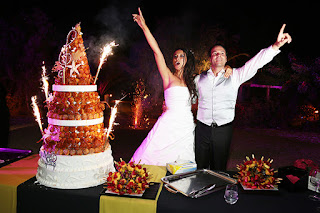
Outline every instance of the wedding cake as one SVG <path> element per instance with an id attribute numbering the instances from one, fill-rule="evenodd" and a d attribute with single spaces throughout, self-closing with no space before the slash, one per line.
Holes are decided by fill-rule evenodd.
<path id="1" fill-rule="evenodd" d="M 38 162 L 37 180 L 43 185 L 55 188 L 69 189 L 84 188 L 98 185 L 104 183 L 106 174 L 115 171 L 113 163 L 112 151 L 105 134 L 103 111 L 105 108 L 104 104 L 100 102 L 100 98 L 97 92 L 97 85 L 94 84 L 93 77 L 91 76 L 81 32 L 80 24 L 77 24 L 69 33 L 66 40 L 66 44 L 62 48 L 58 60 L 52 70 L 59 73 L 58 74 L 52 87 L 53 92 L 46 101 L 48 110 L 48 127 L 44 131 L 43 144 L 40 150 L 40 158 Z"/>

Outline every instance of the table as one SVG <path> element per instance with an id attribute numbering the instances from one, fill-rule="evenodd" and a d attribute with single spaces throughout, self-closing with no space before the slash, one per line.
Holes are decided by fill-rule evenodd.
<path id="1" fill-rule="evenodd" d="M 161 213 L 174 212 L 212 212 L 243 213 L 253 212 L 266 213 L 284 213 L 311 213 L 316 212 L 316 207 L 320 206 L 320 202 L 315 202 L 308 199 L 308 195 L 312 193 L 311 191 L 306 191 L 302 193 L 290 193 L 284 190 L 280 190 L 279 193 L 261 193 L 257 192 L 251 193 L 243 191 L 239 188 L 239 199 L 237 203 L 233 205 L 227 204 L 224 200 L 224 191 L 222 190 L 213 193 L 196 199 L 186 197 L 181 194 L 173 194 L 163 189 L 158 200 L 157 212 Z"/>
<path id="2" fill-rule="evenodd" d="M 23 158 L 28 156 L 31 155 L 32 151 L 30 150 L 23 150 L 7 148 L 0 148 L 0 168 L 7 165 L 12 163 Z"/>
<path id="3" fill-rule="evenodd" d="M 17 200 L 17 186 L 31 178 L 36 174 L 37 170 L 37 163 L 39 158 L 39 154 L 35 154 L 15 162 L 1 168 L 0 169 L 0 212 L 12 213 L 16 212 Z"/>
<path id="4" fill-rule="evenodd" d="M 245 212 L 263 212 L 273 213 L 280 212 L 297 213 L 304 212 L 309 213 L 316 212 L 316 207 L 320 206 L 320 202 L 315 202 L 308 199 L 308 195 L 314 192 L 308 191 L 300 193 L 290 193 L 285 190 L 280 189 L 279 193 L 251 193 L 240 190 L 238 203 L 230 205 L 225 202 L 223 196 L 224 192 L 223 190 L 215 192 L 206 196 L 195 199 L 186 197 L 181 194 L 173 194 L 163 189 L 159 196 L 157 204 L 157 212 L 221 212 L 234 212 L 238 213 Z M 108 204 L 101 204 L 100 193 L 103 187 L 101 185 L 84 189 L 66 190 L 49 188 L 35 183 L 35 172 L 36 164 L 22 169 L 19 165 L 21 166 L 23 159 L 0 169 L 0 192 L 2 197 L 4 192 L 3 189 L 4 185 L 2 173 L 9 170 L 13 173 L 13 182 L 7 182 L 9 188 L 27 177 L 25 176 L 18 178 L 19 172 L 27 170 L 31 179 L 24 181 L 18 186 L 17 201 L 17 212 L 91 212 L 109 212 Z M 10 212 L 2 210 L 3 201 L 1 201 L 0 212 Z M 36 159 L 29 159 L 29 163 L 34 164 Z M 14 202 L 7 200 L 10 205 L 14 205 Z M 137 198 L 132 198 L 134 203 Z M 35 158 L 35 156 L 29 156 L 29 158 Z"/>
<path id="5" fill-rule="evenodd" d="M 35 184 L 36 178 L 34 177 L 24 183 L 19 185 L 17 191 L 17 213 L 27 212 L 40 213 L 46 212 L 50 213 L 65 212 L 99 212 L 99 203 L 100 193 L 103 188 L 102 184 L 96 187 L 92 187 L 83 189 L 56 189 L 44 186 L 39 184 Z"/>
<path id="6" fill-rule="evenodd" d="M 106 213 L 110 212 L 114 213 L 119 212 L 133 213 L 137 212 L 142 213 L 144 212 L 149 213 L 156 212 L 157 206 L 157 201 L 162 190 L 162 184 L 161 184 L 159 190 L 155 189 L 154 191 L 156 195 L 156 199 L 154 200 L 135 198 L 120 197 L 108 196 L 100 196 L 100 206 L 99 213 Z M 145 165 L 142 167 L 146 167 L 148 172 L 151 174 L 150 182 L 155 182 L 159 183 L 161 182 L 161 178 L 165 176 L 166 172 L 166 167 L 162 166 Z"/>
<path id="7" fill-rule="evenodd" d="M 40 213 L 47 212 L 45 213 L 70 212 L 98 212 L 102 213 L 113 212 L 123 212 L 119 210 L 125 209 L 125 212 L 137 212 L 140 207 L 139 212 L 156 212 L 156 208 L 157 202 L 154 200 L 121 197 L 107 196 L 100 196 L 100 193 L 103 189 L 103 185 L 82 189 L 57 189 L 44 186 L 36 182 L 36 178 L 32 176 L 32 178 L 19 185 L 17 191 L 17 212 L 22 213 L 27 212 Z M 153 174 L 150 181 L 155 182 L 161 182 L 160 178 L 166 175 L 166 168 L 160 166 L 144 165 L 151 174 Z M 144 208 L 149 205 L 149 209 Z M 157 198 L 158 198 L 160 193 L 158 193 Z M 161 191 L 161 187 L 159 191 Z"/>

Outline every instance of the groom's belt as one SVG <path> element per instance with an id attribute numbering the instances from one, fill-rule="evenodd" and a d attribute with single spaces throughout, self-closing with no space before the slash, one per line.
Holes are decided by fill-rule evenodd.
<path id="1" fill-rule="evenodd" d="M 208 125 L 201 122 L 202 121 L 197 120 L 198 122 L 199 123 L 206 126 L 207 127 L 217 128 L 218 127 L 223 127 L 232 125 L 233 121 L 229 122 L 229 123 L 218 126 L 217 123 L 213 122 L 209 127 Z"/>

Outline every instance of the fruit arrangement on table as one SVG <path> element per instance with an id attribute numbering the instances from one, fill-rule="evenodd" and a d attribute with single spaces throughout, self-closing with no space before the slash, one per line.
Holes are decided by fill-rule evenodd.
<path id="1" fill-rule="evenodd" d="M 120 195 L 129 194 L 129 195 L 142 194 L 149 186 L 148 180 L 150 176 L 146 169 L 140 164 L 136 164 L 133 162 L 127 163 L 120 158 L 120 161 L 115 163 L 116 172 L 109 172 L 106 183 L 104 184 L 106 189 L 112 192 Z"/>
<path id="2" fill-rule="evenodd" d="M 247 155 L 246 157 L 246 161 L 245 159 L 243 164 L 237 165 L 237 169 L 240 171 L 235 176 L 238 180 L 238 182 L 242 185 L 244 189 L 255 190 L 262 190 L 266 189 L 269 190 L 273 189 L 277 189 L 277 184 L 280 183 L 281 178 L 275 178 L 274 176 L 277 171 L 270 167 L 273 161 L 273 160 L 269 158 L 269 159 L 265 161 L 263 155 L 260 160 L 256 159 L 254 155 L 252 155 L 252 159 L 250 159 Z"/>

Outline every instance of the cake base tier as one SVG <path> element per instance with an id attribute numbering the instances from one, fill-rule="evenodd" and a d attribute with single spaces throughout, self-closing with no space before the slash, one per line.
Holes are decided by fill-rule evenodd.
<path id="1" fill-rule="evenodd" d="M 45 152 L 41 147 L 40 152 L 41 157 L 38 162 L 38 168 L 36 177 L 39 183 L 46 186 L 54 188 L 67 189 L 75 189 L 86 188 L 96 186 L 102 184 L 106 181 L 105 179 L 109 172 L 115 172 L 113 157 L 112 156 L 111 145 L 104 152 L 86 155 L 78 155 L 72 156 L 60 155 L 56 155 L 55 166 L 50 165 L 50 163 L 46 163 Z"/>

